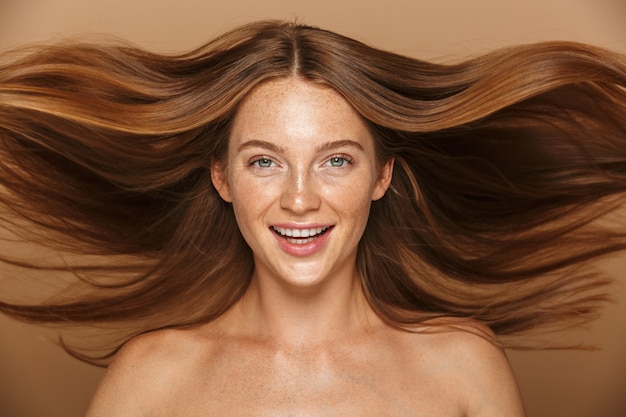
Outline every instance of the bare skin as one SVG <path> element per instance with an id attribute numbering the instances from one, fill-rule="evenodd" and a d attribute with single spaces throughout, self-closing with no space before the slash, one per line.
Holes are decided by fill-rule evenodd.
<path id="1" fill-rule="evenodd" d="M 235 118 L 229 144 L 228 161 L 212 165 L 212 180 L 221 197 L 232 204 L 241 232 L 254 253 L 255 269 L 251 284 L 243 298 L 217 321 L 191 329 L 162 331 L 136 338 L 124 347 L 110 367 L 92 403 L 88 417 L 191 416 L 332 416 L 519 417 L 524 415 L 516 384 L 503 351 L 479 336 L 461 331 L 438 333 L 403 332 L 387 326 L 370 308 L 359 286 L 356 265 L 357 246 L 366 225 L 371 202 L 383 197 L 391 181 L 393 161 L 377 161 L 373 139 L 363 120 L 337 92 L 293 78 L 274 80 L 258 87 L 242 103 Z"/>
<path id="2" fill-rule="evenodd" d="M 330 416 L 503 417 L 524 416 L 515 381 L 503 353 L 479 337 L 468 333 L 414 334 L 396 331 L 382 325 L 341 337 L 323 344 L 292 346 L 258 335 L 235 332 L 225 322 L 192 330 L 179 330 L 160 332 L 134 340 L 125 348 L 110 368 L 93 402 L 89 417 L 109 416 Z"/>

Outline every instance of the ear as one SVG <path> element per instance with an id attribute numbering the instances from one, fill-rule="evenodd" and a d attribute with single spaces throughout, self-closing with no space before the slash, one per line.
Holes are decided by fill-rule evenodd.
<path id="1" fill-rule="evenodd" d="M 390 185 L 392 179 L 394 163 L 394 158 L 390 159 L 382 165 L 381 169 L 372 194 L 372 201 L 376 201 L 383 197 Z"/>
<path id="2" fill-rule="evenodd" d="M 232 202 L 232 198 L 229 185 L 227 172 L 226 168 L 223 163 L 217 160 L 211 160 L 211 176 L 212 182 L 214 186 L 221 198 L 225 201 L 230 203 Z"/>

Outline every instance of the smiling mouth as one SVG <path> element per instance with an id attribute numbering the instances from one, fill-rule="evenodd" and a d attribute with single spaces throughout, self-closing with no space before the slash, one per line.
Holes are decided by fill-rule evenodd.
<path id="1" fill-rule="evenodd" d="M 311 242 L 315 240 L 325 234 L 330 228 L 330 226 L 314 228 L 300 229 L 294 229 L 271 226 L 271 230 L 277 235 L 291 243 L 303 245 Z"/>

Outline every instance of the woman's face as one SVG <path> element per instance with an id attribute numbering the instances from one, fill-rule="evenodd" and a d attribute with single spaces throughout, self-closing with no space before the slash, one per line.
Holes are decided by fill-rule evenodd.
<path id="1" fill-rule="evenodd" d="M 226 164 L 214 163 L 212 169 L 213 181 L 222 198 L 232 204 L 240 230 L 253 252 L 256 277 L 269 276 L 285 284 L 301 287 L 319 284 L 330 278 L 355 274 L 357 246 L 367 222 L 371 201 L 382 197 L 390 183 L 393 161 L 381 165 L 376 158 L 373 139 L 365 123 L 352 107 L 335 90 L 293 78 L 269 81 L 255 89 L 241 104 L 233 122 Z"/>

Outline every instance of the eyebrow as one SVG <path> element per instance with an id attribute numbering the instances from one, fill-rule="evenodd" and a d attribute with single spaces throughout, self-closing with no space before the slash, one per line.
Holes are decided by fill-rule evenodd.
<path id="1" fill-rule="evenodd" d="M 316 152 L 320 152 L 324 151 L 333 150 L 344 147 L 353 147 L 363 151 L 363 146 L 359 143 L 355 141 L 351 140 L 339 140 L 337 141 L 325 142 L 316 149 Z M 281 147 L 273 143 L 261 140 L 251 140 L 245 142 L 238 147 L 238 151 L 242 151 L 240 150 L 251 147 L 256 147 L 266 149 L 275 152 L 280 153 L 284 153 L 284 148 Z"/>
<path id="2" fill-rule="evenodd" d="M 251 140 L 245 142 L 238 147 L 238 151 L 242 151 L 240 150 L 251 147 L 256 147 L 266 149 L 274 152 L 281 153 L 285 152 L 283 148 L 274 144 L 270 142 L 259 140 Z"/>
<path id="3" fill-rule="evenodd" d="M 319 152 L 338 149 L 344 147 L 353 147 L 363 151 L 363 146 L 359 143 L 355 141 L 349 140 L 338 140 L 340 141 L 327 142 L 318 147 L 316 151 Z"/>

